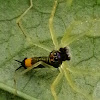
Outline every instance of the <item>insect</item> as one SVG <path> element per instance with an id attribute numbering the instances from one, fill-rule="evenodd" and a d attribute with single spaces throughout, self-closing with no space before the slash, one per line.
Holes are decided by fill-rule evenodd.
<path id="1" fill-rule="evenodd" d="M 92 97 L 91 96 L 86 94 L 83 92 L 78 88 L 76 86 L 72 80 L 70 76 L 70 72 L 73 70 L 70 70 L 68 65 L 67 62 L 69 60 L 70 60 L 69 50 L 68 50 L 67 46 L 71 43 L 78 38 L 82 37 L 84 34 L 85 36 L 85 34 L 90 32 L 90 28 L 88 31 L 84 31 L 83 33 L 79 35 L 79 34 L 71 38 L 70 37 L 70 33 L 73 27 L 78 24 L 81 24 L 79 25 L 85 24 L 80 21 L 75 21 L 71 24 L 67 30 L 67 31 L 64 35 L 61 40 L 61 44 L 58 44 L 57 38 L 54 32 L 53 23 L 54 16 L 56 11 L 56 9 L 58 2 L 59 1 L 55 0 L 54 3 L 53 8 L 51 12 L 51 15 L 49 19 L 49 28 L 52 40 L 55 47 L 53 51 L 51 51 L 49 56 L 47 57 L 40 57 L 26 58 L 22 61 L 15 60 L 20 63 L 21 63 L 21 66 L 20 67 L 16 69 L 16 72 L 19 68 L 23 67 L 26 69 L 20 73 L 20 75 L 24 74 L 34 68 L 37 68 L 40 64 L 44 66 L 49 67 L 59 68 L 59 72 L 60 71 L 58 75 L 54 81 L 51 86 L 51 91 L 54 98 L 54 100 L 58 100 L 58 97 L 56 93 L 55 89 L 57 85 L 63 76 L 64 75 L 70 86 L 74 91 L 82 95 L 88 100 L 92 100 Z M 26 15 L 28 11 L 32 8 L 33 4 L 32 0 L 30 0 L 30 6 L 17 20 L 17 24 L 24 35 L 28 41 L 29 42 L 31 43 L 31 38 L 27 35 L 25 33 L 23 28 L 21 24 L 21 19 L 22 19 L 24 15 Z M 42 45 L 34 43 L 34 45 L 35 45 L 49 51 L 50 50 L 46 47 Z M 84 22 L 87 23 L 87 22 L 88 21 Z M 66 39 L 67 37 L 68 41 Z M 91 28 L 91 25 L 90 26 Z"/>
<path id="2" fill-rule="evenodd" d="M 16 72 L 19 68 L 24 67 L 26 70 L 29 66 L 30 67 L 36 63 L 40 61 L 42 61 L 41 65 L 43 63 L 44 63 L 48 64 L 56 68 L 60 67 L 60 65 L 61 65 L 63 61 L 70 60 L 70 58 L 69 51 L 67 47 L 63 47 L 65 48 L 60 48 L 59 51 L 55 50 L 54 50 L 51 52 L 50 53 L 49 57 L 40 57 L 26 58 L 21 62 L 22 61 L 14 60 L 16 61 L 22 64 L 21 65 L 20 67 L 16 69 Z"/>

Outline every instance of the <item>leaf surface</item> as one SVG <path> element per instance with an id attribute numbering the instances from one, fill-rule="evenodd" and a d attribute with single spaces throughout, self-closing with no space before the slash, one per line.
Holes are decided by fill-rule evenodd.
<path id="1" fill-rule="evenodd" d="M 0 0 L 0 90 L 0 100 L 12 100 L 10 99 L 23 100 L 27 99 L 30 100 L 54 100 L 50 90 L 50 86 L 58 74 L 60 72 L 56 69 L 51 70 L 50 68 L 36 69 L 30 71 L 22 76 L 17 80 L 17 86 L 18 94 L 19 95 L 15 96 L 11 94 L 15 94 L 14 85 L 14 76 L 15 70 L 21 65 L 14 61 L 17 60 L 21 61 L 26 57 L 33 57 L 48 56 L 50 52 L 54 49 L 54 46 L 50 34 L 48 22 L 50 17 L 50 15 L 54 2 L 53 0 L 33 0 L 33 8 L 25 15 L 21 21 L 23 27 L 28 37 L 30 37 L 32 44 L 26 39 L 16 23 L 17 18 L 28 8 L 30 4 L 29 0 Z M 54 19 L 54 25 L 55 33 L 59 42 L 62 41 L 62 46 L 66 46 L 66 43 L 70 48 L 70 52 L 72 57 L 71 61 L 67 62 L 69 65 L 70 74 L 72 79 L 76 86 L 76 87 L 81 88 L 82 92 L 93 97 L 94 100 L 99 100 L 100 96 L 100 82 L 100 46 L 100 9 L 100 4 L 99 0 L 88 0 L 84 1 L 80 0 L 69 0 L 70 4 L 69 7 L 66 0 L 58 0 L 58 4 L 56 12 Z M 63 77 L 56 89 L 59 100 L 85 100 L 84 96 L 80 95 L 80 94 L 73 91 L 65 77 Z M 74 26 L 69 29 L 69 27 L 73 21 L 80 21 L 85 24 L 83 26 L 79 24 Z M 77 38 L 83 31 L 87 32 L 81 37 Z M 18 71 L 19 73 L 25 69 L 23 68 Z M 47 47 L 48 51 L 44 49 Z M 90 25 L 92 25 L 91 29 Z M 91 30 L 88 32 L 89 29 Z"/>

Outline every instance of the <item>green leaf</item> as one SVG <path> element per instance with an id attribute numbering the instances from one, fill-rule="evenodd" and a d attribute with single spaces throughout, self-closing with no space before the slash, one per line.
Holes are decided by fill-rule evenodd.
<path id="1" fill-rule="evenodd" d="M 26 100 L 24 99 L 33 100 L 54 100 L 54 99 L 51 93 L 50 87 L 59 72 L 56 68 L 52 70 L 48 68 L 37 69 L 31 70 L 22 76 L 21 75 L 17 81 L 17 90 L 18 94 L 15 96 L 14 78 L 15 70 L 21 65 L 14 61 L 17 60 L 21 61 L 26 57 L 33 57 L 48 56 L 50 52 L 55 48 L 51 39 L 48 23 L 54 2 L 54 0 L 33 0 L 33 8 L 25 15 L 21 21 L 23 27 L 28 37 L 31 38 L 30 40 L 24 36 L 22 32 L 16 23 L 17 18 L 28 8 L 30 4 L 29 0 L 0 0 L 0 90 L 0 100 L 12 100 L 10 99 L 19 100 Z M 66 46 L 67 42 L 70 48 L 70 52 L 72 57 L 71 60 L 67 62 L 69 66 L 68 70 L 70 71 L 71 78 L 75 84 L 75 87 L 79 87 L 83 94 L 84 93 L 93 97 L 93 100 L 99 100 L 100 96 L 100 62 L 100 24 L 100 4 L 99 0 L 84 0 L 86 1 L 78 0 L 68 0 L 68 6 L 67 4 L 67 0 L 58 0 L 58 4 L 55 15 L 54 20 L 54 27 L 57 38 L 59 42 L 62 41 L 62 46 Z M 64 76 L 57 86 L 56 91 L 59 100 L 87 100 L 84 96 L 79 93 L 75 92 L 70 86 L 70 85 Z M 69 27 L 73 21 L 79 21 L 83 23 L 82 25 L 78 24 L 70 28 Z M 81 31 L 82 33 L 87 32 L 81 38 L 80 36 Z M 18 71 L 19 73 L 25 69 L 23 68 Z M 91 24 L 93 26 L 90 28 Z M 77 35 L 79 37 L 77 40 Z M 87 30 L 92 29 L 89 31 Z"/>

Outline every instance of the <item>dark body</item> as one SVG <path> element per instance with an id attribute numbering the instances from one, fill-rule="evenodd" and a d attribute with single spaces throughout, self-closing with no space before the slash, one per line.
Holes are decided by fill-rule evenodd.
<path id="1" fill-rule="evenodd" d="M 31 64 L 32 65 L 33 65 L 38 62 L 41 61 L 42 61 L 56 68 L 60 67 L 60 65 L 61 65 L 63 61 L 70 60 L 70 58 L 69 51 L 67 47 L 63 47 L 65 48 L 61 48 L 58 50 L 54 50 L 51 52 L 50 53 L 48 57 L 32 57 L 30 62 Z M 28 58 L 26 58 L 21 62 L 17 60 L 15 60 L 21 63 L 21 66 L 20 67 L 15 70 L 17 70 L 22 67 L 24 67 L 26 70 L 27 66 L 26 63 L 25 63 Z M 41 65 L 43 66 L 40 65 L 35 68 L 42 68 L 45 66 Z M 31 66 L 30 65 L 30 67 L 31 67 Z"/>

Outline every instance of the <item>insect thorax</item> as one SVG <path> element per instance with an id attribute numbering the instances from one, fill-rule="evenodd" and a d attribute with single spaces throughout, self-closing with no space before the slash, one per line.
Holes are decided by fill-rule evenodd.
<path id="1" fill-rule="evenodd" d="M 51 65 L 56 68 L 57 68 L 61 65 L 63 61 L 70 60 L 70 58 L 69 51 L 67 47 L 63 47 L 65 48 L 61 48 L 57 51 L 58 50 L 54 50 L 50 53 L 49 57 L 49 61 L 50 65 Z"/>

